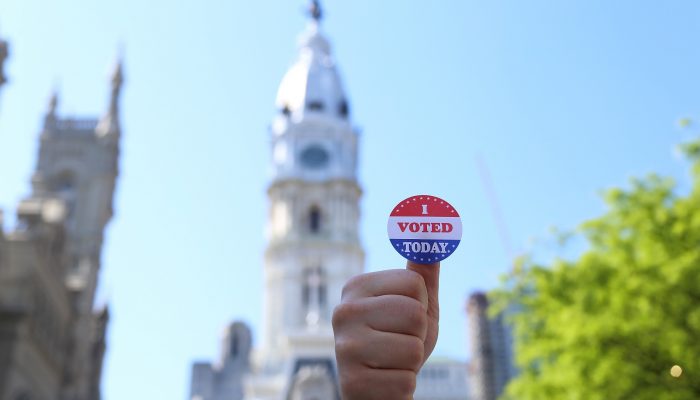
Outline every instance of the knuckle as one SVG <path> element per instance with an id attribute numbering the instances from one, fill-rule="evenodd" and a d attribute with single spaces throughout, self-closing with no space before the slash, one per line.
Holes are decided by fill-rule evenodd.
<path id="1" fill-rule="evenodd" d="M 340 304 L 334 308 L 331 320 L 333 328 L 335 329 L 341 325 L 341 324 L 346 318 L 344 314 L 344 304 L 342 303 Z"/>
<path id="2" fill-rule="evenodd" d="M 357 341 L 350 338 L 336 338 L 335 345 L 335 350 L 337 355 L 343 358 L 354 357 L 360 350 L 361 346 Z"/>
<path id="3" fill-rule="evenodd" d="M 332 317 L 332 324 L 334 328 L 338 327 L 344 322 L 351 318 L 352 314 L 352 307 L 347 303 L 342 303 L 337 306 L 334 309 Z"/>
<path id="4" fill-rule="evenodd" d="M 361 287 L 364 285 L 367 279 L 367 274 L 360 274 L 352 277 L 346 282 L 342 290 L 341 298 L 346 298 L 347 294 L 356 288 Z"/>
<path id="5" fill-rule="evenodd" d="M 408 372 L 399 380 L 397 389 L 399 393 L 400 398 L 412 399 L 416 388 L 416 373 Z"/>
<path id="6" fill-rule="evenodd" d="M 365 387 L 367 380 L 362 377 L 360 373 L 354 372 L 348 373 L 343 373 L 340 380 L 341 390 L 344 393 L 348 395 L 352 398 L 362 398 L 355 396 L 362 395 L 365 391 Z"/>
<path id="7" fill-rule="evenodd" d="M 424 354 L 424 345 L 421 339 L 415 338 L 412 344 L 406 347 L 405 352 L 406 359 L 412 370 L 417 372 L 420 368 L 423 362 Z"/>
<path id="8" fill-rule="evenodd" d="M 418 273 L 414 271 L 409 270 L 405 270 L 404 279 L 406 283 L 407 287 L 416 298 L 422 298 L 426 290 L 426 285 L 423 277 Z"/>
<path id="9" fill-rule="evenodd" d="M 363 306 L 355 302 L 347 301 L 336 306 L 333 312 L 332 319 L 332 324 L 335 329 L 345 322 L 351 320 L 364 312 Z"/>
<path id="10" fill-rule="evenodd" d="M 346 282 L 341 291 L 341 301 L 347 297 L 348 293 L 352 288 L 351 283 L 353 278 L 352 278 Z"/>
<path id="11" fill-rule="evenodd" d="M 421 303 L 417 301 L 412 301 L 406 304 L 404 313 L 405 313 L 408 322 L 413 326 L 423 329 L 427 324 L 427 314 Z"/>

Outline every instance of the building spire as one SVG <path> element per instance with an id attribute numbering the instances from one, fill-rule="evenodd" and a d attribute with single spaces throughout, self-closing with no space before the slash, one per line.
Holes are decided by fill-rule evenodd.
<path id="1" fill-rule="evenodd" d="M 108 111 L 98 125 L 97 130 L 98 135 L 106 136 L 107 135 L 120 135 L 119 112 L 119 100 L 124 79 L 123 72 L 123 60 L 120 51 L 115 64 L 114 69 L 111 75 L 111 91 Z"/>
<path id="2" fill-rule="evenodd" d="M 4 85 L 8 81 L 4 73 L 4 63 L 9 55 L 9 47 L 8 43 L 0 38 L 0 87 Z"/>
<path id="3" fill-rule="evenodd" d="M 56 114 L 57 106 L 58 108 L 59 98 L 58 89 L 54 88 L 50 96 L 48 106 L 47 113 L 47 117 L 54 117 L 55 119 Z"/>
<path id="4" fill-rule="evenodd" d="M 122 57 L 120 54 L 117 59 L 111 79 L 111 92 L 109 113 L 116 117 L 118 112 L 118 104 L 124 77 L 123 76 Z"/>
<path id="5" fill-rule="evenodd" d="M 46 112 L 44 118 L 44 134 L 49 134 L 55 129 L 57 120 L 58 120 L 57 114 L 57 110 L 59 102 L 59 89 L 55 85 L 51 92 L 47 106 Z"/>
<path id="6" fill-rule="evenodd" d="M 321 22 L 320 21 L 323 17 L 323 11 L 321 7 L 320 2 L 317 0 L 312 0 L 309 6 L 308 12 L 312 19 L 317 23 Z"/>

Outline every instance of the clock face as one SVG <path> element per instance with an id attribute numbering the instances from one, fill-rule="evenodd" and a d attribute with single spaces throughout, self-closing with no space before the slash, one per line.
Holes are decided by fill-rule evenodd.
<path id="1" fill-rule="evenodd" d="M 325 148 L 317 144 L 313 144 L 306 147 L 301 151 L 300 156 L 300 160 L 303 166 L 312 169 L 319 169 L 325 167 L 328 163 L 330 159 L 330 155 Z"/>

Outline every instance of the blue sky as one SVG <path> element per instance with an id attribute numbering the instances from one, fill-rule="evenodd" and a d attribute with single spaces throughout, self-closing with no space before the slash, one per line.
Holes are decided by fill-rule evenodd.
<path id="1" fill-rule="evenodd" d="M 686 165 L 674 152 L 674 145 L 693 136 L 675 127 L 679 117 L 700 117 L 700 56 L 698 52 L 700 5 L 694 1 L 489 1 L 391 2 L 326 0 L 324 29 L 330 39 L 351 101 L 352 118 L 361 131 L 362 233 L 369 271 L 404 265 L 386 238 L 386 219 L 393 205 L 412 194 L 429 193 L 448 199 L 463 215 L 464 236 L 458 252 L 443 264 L 441 336 L 435 354 L 468 358 L 463 301 L 471 290 L 494 288 L 510 263 L 501 241 L 476 160 L 484 159 L 515 252 L 532 251 L 545 258 L 553 251 L 546 235 L 551 225 L 567 229 L 605 210 L 597 194 L 603 189 L 653 171 L 672 176 L 687 187 Z M 103 387 L 106 399 L 185 399 L 189 388 L 189 370 L 192 360 L 215 358 L 222 327 L 232 318 L 248 321 L 257 333 L 260 326 L 264 229 L 270 153 L 267 128 L 273 115 L 277 85 L 296 54 L 296 36 L 305 28 L 304 1 L 79 1 L 0 1 L 0 36 L 11 40 L 11 57 L 6 68 L 11 81 L 0 93 L 0 206 L 11 215 L 18 200 L 28 193 L 41 119 L 52 87 L 60 89 L 60 114 L 98 116 L 107 108 L 108 74 L 118 49 L 123 47 L 126 81 L 122 105 L 124 136 L 114 219 L 108 228 L 99 299 L 110 304 L 112 315 Z"/>

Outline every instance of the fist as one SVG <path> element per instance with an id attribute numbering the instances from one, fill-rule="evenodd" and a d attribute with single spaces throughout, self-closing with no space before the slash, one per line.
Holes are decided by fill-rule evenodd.
<path id="1" fill-rule="evenodd" d="M 344 287 L 341 302 L 333 314 L 333 324 L 336 354 L 343 400 L 400 399 L 413 399 L 417 374 L 435 346 L 438 334 L 439 306 L 438 302 L 439 264 L 422 265 L 409 262 L 405 270 L 390 270 L 365 274 L 354 277 Z"/>

